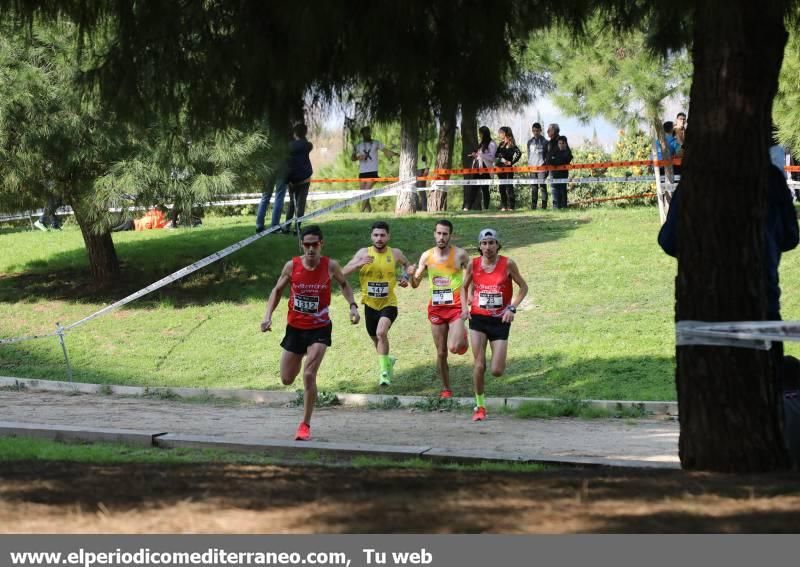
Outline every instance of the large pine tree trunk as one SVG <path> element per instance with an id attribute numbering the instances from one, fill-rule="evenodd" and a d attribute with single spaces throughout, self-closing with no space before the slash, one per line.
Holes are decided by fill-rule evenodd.
<path id="1" fill-rule="evenodd" d="M 445 105 L 441 112 L 440 121 L 440 126 L 437 147 L 437 152 L 435 166 L 436 169 L 448 169 L 452 167 L 452 160 L 454 147 L 456 123 L 457 105 Z M 428 202 L 428 211 L 435 212 L 446 210 L 447 204 L 447 191 L 436 190 L 431 192 Z"/>
<path id="2" fill-rule="evenodd" d="M 468 103 L 463 103 L 461 110 L 461 123 L 462 155 L 461 157 L 462 167 L 467 168 L 472 168 L 473 158 L 468 155 L 476 150 L 479 143 L 478 137 L 477 112 L 476 108 Z M 472 204 L 471 208 L 476 211 L 481 209 L 479 198 L 470 198 L 471 195 L 481 191 L 481 186 L 464 186 L 465 203 Z M 472 176 L 465 176 L 466 180 Z"/>
<path id="3" fill-rule="evenodd" d="M 404 109 L 401 115 L 400 168 L 399 175 L 401 180 L 416 179 L 416 169 L 418 157 L 419 129 L 419 122 L 416 113 Z M 416 183 L 411 183 L 402 187 L 396 201 L 396 215 L 412 214 L 416 212 Z"/>
<path id="4" fill-rule="evenodd" d="M 120 267 L 110 230 L 106 228 L 98 232 L 94 228 L 82 204 L 71 204 L 75 214 L 75 218 L 81 230 L 90 265 L 90 270 L 94 285 L 98 288 L 108 288 L 118 281 L 120 274 Z"/>
<path id="5" fill-rule="evenodd" d="M 771 109 L 787 35 L 779 2 L 754 3 L 738 0 L 715 9 L 698 7 L 694 33 L 694 73 L 691 91 L 692 121 L 682 168 L 676 315 L 678 320 L 724 321 L 762 320 L 766 318 L 764 227 L 767 202 L 766 180 Z M 782 438 L 781 392 L 770 352 L 744 348 L 694 346 L 677 348 L 676 379 L 681 429 L 679 451 L 683 468 L 730 472 L 770 471 L 788 466 Z"/>

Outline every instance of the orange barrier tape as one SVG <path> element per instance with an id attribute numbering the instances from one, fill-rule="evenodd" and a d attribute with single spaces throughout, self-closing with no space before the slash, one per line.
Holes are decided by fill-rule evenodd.
<path id="1" fill-rule="evenodd" d="M 800 172 L 800 166 L 796 165 L 792 165 L 794 166 L 787 166 L 783 169 L 787 172 Z"/>
<path id="2" fill-rule="evenodd" d="M 553 171 L 561 171 L 577 169 L 603 169 L 611 167 L 646 166 L 652 166 L 681 165 L 681 158 L 676 158 L 672 160 L 639 160 L 619 161 L 573 164 L 558 166 L 527 166 L 479 168 L 434 169 L 432 175 L 415 178 L 419 181 L 431 181 L 447 179 L 451 175 L 506 173 L 527 173 Z M 333 178 L 311 179 L 312 183 L 363 182 L 393 182 L 398 181 L 399 177 L 380 177 L 376 178 Z"/>
<path id="3" fill-rule="evenodd" d="M 394 182 L 399 181 L 400 177 L 379 177 L 377 178 L 329 178 L 311 179 L 310 183 L 325 183 L 348 182 Z"/>

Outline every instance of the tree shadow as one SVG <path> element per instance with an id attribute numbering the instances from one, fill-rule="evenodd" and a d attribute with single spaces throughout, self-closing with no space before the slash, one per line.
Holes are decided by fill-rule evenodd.
<path id="1" fill-rule="evenodd" d="M 14 274 L 0 274 L 0 303 L 33 302 L 43 299 L 64 300 L 82 303 L 111 303 L 252 234 L 252 226 L 244 225 L 162 231 L 157 236 L 121 233 L 115 235 L 115 245 L 124 276 L 113 289 L 99 290 L 92 285 L 84 248 L 77 248 L 56 254 L 46 261 L 36 260 L 15 268 Z M 224 301 L 238 303 L 253 298 L 264 298 L 276 280 L 285 262 L 299 253 L 299 244 L 294 236 L 272 234 L 223 259 L 130 304 L 127 308 L 147 308 L 166 303 L 176 307 L 203 305 Z M 369 245 L 369 227 L 373 222 L 387 218 L 392 230 L 392 246 L 402 249 L 412 262 L 416 262 L 422 252 L 433 245 L 433 228 L 439 216 L 423 213 L 414 217 L 394 218 L 389 215 L 364 215 L 342 218 L 321 219 L 326 244 L 324 253 L 345 264 L 358 248 Z M 457 226 L 452 242 L 467 249 L 471 255 L 477 254 L 477 234 L 482 227 L 491 226 L 499 230 L 507 253 L 513 254 L 513 248 L 560 239 L 590 220 L 589 213 L 580 217 L 565 218 L 555 212 L 536 216 L 516 214 L 501 215 L 443 214 Z"/>
<path id="2" fill-rule="evenodd" d="M 41 525 L 80 520 L 84 531 L 170 532 L 183 531 L 190 515 L 199 519 L 190 523 L 195 531 L 207 525 L 218 531 L 238 532 L 244 529 L 261 532 L 362 533 L 753 533 L 797 532 L 800 513 L 793 505 L 799 487 L 796 475 L 725 475 L 628 469 L 550 469 L 540 472 L 496 472 L 465 470 L 336 467 L 201 463 L 171 465 L 159 463 L 92 463 L 21 461 L 0 463 L 0 476 L 4 484 L 4 500 L 13 511 L 16 525 L 27 525 L 33 520 Z M 206 524 L 199 518 L 219 518 L 228 516 L 227 524 L 213 520 Z"/>

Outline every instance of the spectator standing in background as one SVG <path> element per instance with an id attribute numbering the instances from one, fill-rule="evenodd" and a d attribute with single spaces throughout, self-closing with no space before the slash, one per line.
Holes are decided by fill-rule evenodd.
<path id="1" fill-rule="evenodd" d="M 673 134 L 679 145 L 682 147 L 685 145 L 686 123 L 686 114 L 682 112 L 679 112 L 676 117 L 676 120 L 674 126 Z"/>
<path id="2" fill-rule="evenodd" d="M 302 123 L 294 126 L 293 131 L 294 140 L 289 145 L 289 155 L 287 167 L 287 184 L 289 189 L 290 199 L 287 212 L 287 222 L 293 219 L 302 217 L 305 213 L 306 202 L 310 185 L 310 179 L 313 173 L 309 155 L 314 146 L 307 139 L 307 126 Z M 300 224 L 295 220 L 295 233 L 300 233 Z"/>
<path id="3" fill-rule="evenodd" d="M 548 165 L 556 166 L 567 165 L 572 162 L 573 156 L 566 136 L 559 136 L 556 141 L 557 145 L 556 151 L 548 154 Z M 565 182 L 555 183 L 554 180 L 552 188 L 553 208 L 567 208 L 567 186 Z M 567 180 L 569 174 L 568 170 L 556 170 L 551 172 L 551 176 L 552 180 L 561 179 Z"/>
<path id="4" fill-rule="evenodd" d="M 474 159 L 472 167 L 480 169 L 493 167 L 495 161 L 497 149 L 497 144 L 491 139 L 491 130 L 486 126 L 480 126 L 479 131 L 480 141 L 479 146 L 473 153 L 469 154 Z M 464 186 L 464 198 L 463 211 L 471 210 L 475 200 L 481 201 L 483 210 L 487 210 L 489 206 L 490 196 L 489 185 L 481 185 L 477 186 Z M 488 173 L 475 175 L 474 179 L 490 179 L 491 175 Z"/>
<path id="5" fill-rule="evenodd" d="M 546 164 L 546 157 L 548 145 L 548 141 L 542 134 L 542 126 L 537 122 L 532 124 L 532 136 L 527 143 L 527 162 L 528 166 L 542 166 Z M 537 209 L 539 191 L 541 187 L 542 193 L 542 209 L 547 209 L 548 195 L 547 186 L 544 184 L 536 184 L 531 186 L 531 209 Z M 531 178 L 542 180 L 546 178 L 547 173 L 543 171 L 530 173 Z"/>
<path id="6" fill-rule="evenodd" d="M 356 145 L 351 156 L 352 161 L 359 161 L 359 179 L 373 179 L 379 177 L 378 168 L 378 152 L 382 151 L 387 158 L 393 156 L 399 156 L 399 153 L 393 151 L 385 147 L 380 141 L 372 139 L 370 127 L 366 126 L 361 129 L 362 141 Z M 367 191 L 371 189 L 376 181 L 361 181 L 359 189 Z M 362 212 L 371 212 L 371 204 L 369 199 L 362 201 Z"/>
<path id="7" fill-rule="evenodd" d="M 521 156 L 521 151 L 516 144 L 511 127 L 504 126 L 499 129 L 498 133 L 500 142 L 497 147 L 497 152 L 495 162 L 496 167 L 513 167 L 519 160 Z M 501 201 L 501 211 L 513 211 L 516 203 L 514 187 L 512 184 L 501 184 L 499 189 Z M 498 179 L 513 179 L 514 173 L 512 172 L 498 173 Z"/>

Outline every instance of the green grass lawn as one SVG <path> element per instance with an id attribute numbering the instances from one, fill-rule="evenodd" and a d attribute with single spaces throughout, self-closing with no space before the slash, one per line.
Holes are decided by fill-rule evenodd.
<path id="1" fill-rule="evenodd" d="M 500 214 L 448 214 L 456 228 L 454 242 L 475 254 L 477 232 L 487 224 L 501 231 L 505 252 L 518 262 L 531 290 L 512 328 L 508 370 L 504 378 L 487 378 L 488 396 L 538 396 L 640 400 L 674 400 L 673 379 L 674 332 L 673 317 L 675 260 L 664 255 L 655 243 L 659 218 L 655 208 L 605 208 L 562 212 Z M 75 381 L 151 386 L 279 389 L 278 364 L 286 300 L 279 308 L 277 330 L 263 335 L 258 329 L 267 296 L 284 262 L 298 251 L 297 241 L 288 236 L 270 235 L 234 255 L 107 316 L 92 321 L 66 335 Z M 200 229 L 117 233 L 113 236 L 125 275 L 124 286 L 100 295 L 90 288 L 81 234 L 72 226 L 59 233 L 0 230 L 0 337 L 52 332 L 56 322 L 71 323 L 193 261 L 253 233 L 253 220 L 248 217 L 208 218 Z M 391 333 L 392 353 L 399 357 L 394 384 L 385 391 L 390 394 L 434 394 L 439 388 L 429 324 L 426 317 L 427 283 L 417 290 L 398 289 L 401 314 Z M 377 392 L 377 359 L 362 324 L 354 328 L 347 321 L 348 305 L 338 293 L 333 297 L 334 342 L 320 371 L 319 384 L 324 391 Z M 55 338 L 0 346 L 0 375 L 64 380 L 65 368 L 59 343 Z M 368 226 L 382 215 L 334 214 L 322 218 L 327 254 L 345 263 L 357 248 L 368 244 Z M 412 218 L 389 219 L 393 244 L 415 261 L 432 243 L 434 216 L 419 214 Z M 789 253 L 782 262 L 783 312 L 787 319 L 799 318 L 800 300 L 792 291 L 800 278 L 800 255 Z M 471 356 L 451 356 L 451 373 L 456 395 L 471 394 Z"/>
<path id="2" fill-rule="evenodd" d="M 273 465 L 298 461 L 312 465 L 350 466 L 356 468 L 427 469 L 456 470 L 464 472 L 492 472 L 535 473 L 551 468 L 541 464 L 494 461 L 484 461 L 467 464 L 435 462 L 418 458 L 399 460 L 365 455 L 349 458 L 335 457 L 311 452 L 289 458 L 268 456 L 254 453 L 235 452 L 215 449 L 138 447 L 111 443 L 66 443 L 34 438 L 0 438 L 0 464 L 24 461 L 52 461 L 86 463 L 101 465 L 135 463 L 147 463 L 168 465 L 222 463 L 249 465 Z"/>

